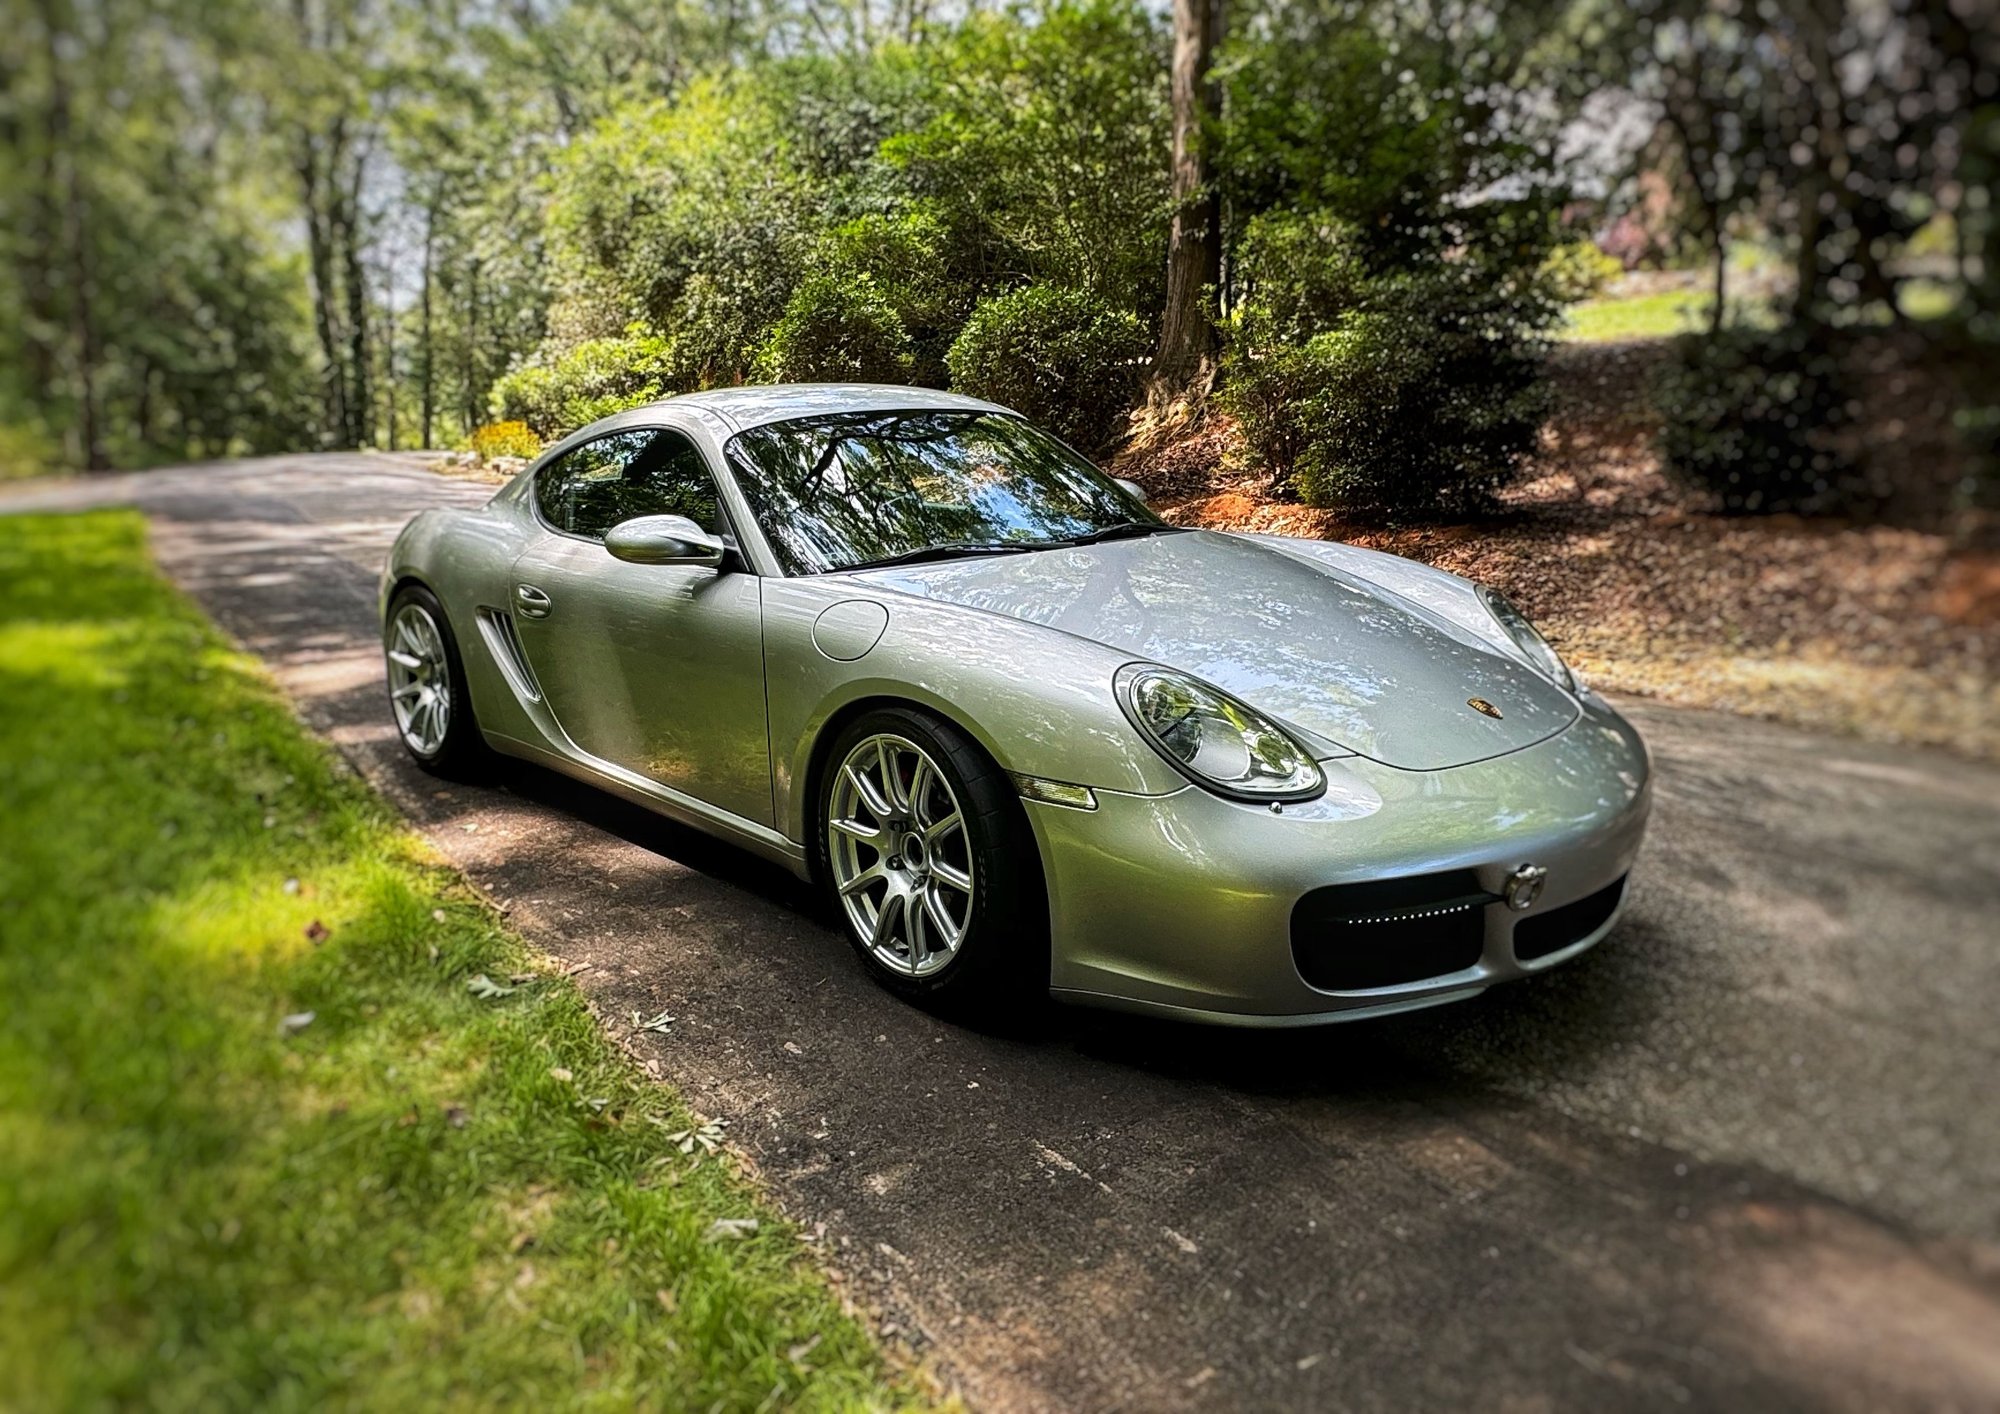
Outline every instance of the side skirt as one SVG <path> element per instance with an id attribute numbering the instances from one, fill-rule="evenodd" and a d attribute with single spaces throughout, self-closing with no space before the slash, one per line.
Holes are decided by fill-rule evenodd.
<path id="1" fill-rule="evenodd" d="M 723 810 L 616 765 L 581 754 L 572 755 L 541 744 L 489 732 L 485 738 L 496 751 L 540 764 L 616 795 L 636 805 L 736 845 L 785 868 L 804 881 L 812 876 L 806 848 L 768 827 Z"/>

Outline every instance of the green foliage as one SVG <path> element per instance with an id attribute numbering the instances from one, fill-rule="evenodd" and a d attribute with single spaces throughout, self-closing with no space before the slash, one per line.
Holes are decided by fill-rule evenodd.
<path id="1" fill-rule="evenodd" d="M 949 234 L 946 268 L 972 276 L 980 294 L 1026 281 L 1082 288 L 1128 310 L 1151 309 L 1161 297 L 1168 208 L 1167 50 L 1160 22 L 1139 0 L 1064 0 L 1029 21 L 1012 14 L 977 15 L 924 52 L 923 124 L 886 138 L 881 152 L 908 194 L 928 201 L 941 230 Z"/>
<path id="2" fill-rule="evenodd" d="M 1682 289 L 1626 298 L 1589 300 L 1570 308 L 1564 321 L 1563 338 L 1584 342 L 1608 342 L 1642 339 L 1656 339 L 1706 328 L 1712 316 L 1713 296 L 1711 291 Z M 1743 314 L 1741 305 L 1731 305 L 1731 314 Z"/>
<path id="3" fill-rule="evenodd" d="M 814 182 L 793 164 L 778 105 L 753 78 L 697 80 L 671 101 L 656 100 L 619 107 L 563 153 L 552 174 L 549 213 L 550 260 L 558 296 L 551 320 L 559 341 L 610 335 L 635 319 L 676 331 L 692 316 L 727 302 L 731 331 L 745 339 L 730 349 L 709 341 L 698 360 L 720 382 L 738 381 L 747 370 L 747 356 L 781 312 L 804 267 L 818 196 Z"/>
<path id="4" fill-rule="evenodd" d="M 0 309 L 0 421 L 17 428 L 13 460 L 46 455 L 66 466 L 142 465 L 163 459 L 284 450 L 311 443 L 317 403 L 300 261 L 273 215 L 273 166 L 233 118 L 215 77 L 228 45 L 242 42 L 216 17 L 193 8 L 171 48 L 148 25 L 157 8 L 139 0 L 107 0 L 93 8 L 89 39 L 42 28 L 79 22 L 78 7 L 49 4 L 21 11 L 16 44 L 0 64 Z M 197 158 L 189 133 L 205 133 Z"/>
<path id="5" fill-rule="evenodd" d="M 1085 291 L 1048 285 L 1033 285 L 981 300 L 946 356 L 955 389 L 1013 408 L 1084 451 L 1106 445 L 1120 428 L 1137 386 L 1138 363 L 1150 346 L 1145 329 L 1133 314 Z"/>
<path id="6" fill-rule="evenodd" d="M 942 219 L 928 203 L 917 203 L 890 214 L 870 213 L 837 226 L 823 238 L 814 263 L 841 279 L 868 283 L 893 312 L 910 338 L 910 381 L 926 386 L 944 387 L 949 377 L 944 355 L 970 312 L 979 283 L 977 272 L 954 267 L 954 258 L 961 253 Z"/>
<path id="7" fill-rule="evenodd" d="M 1867 484 L 1837 447 L 1840 432 L 1852 419 L 1852 400 L 1838 355 L 1822 331 L 1794 325 L 1774 330 L 1730 329 L 1713 336 L 1684 338 L 1660 380 L 1661 452 L 1671 472 L 1714 495 L 1725 514 L 1846 512 L 1861 508 L 1871 496 Z"/>
<path id="8" fill-rule="evenodd" d="M 696 272 L 683 285 L 668 324 L 675 331 L 667 347 L 662 367 L 664 388 L 672 393 L 741 382 L 748 376 L 767 330 L 768 292 L 749 288 L 750 283 L 742 271 Z"/>
<path id="9" fill-rule="evenodd" d="M 830 272 L 815 272 L 797 287 L 759 357 L 759 372 L 779 382 L 824 381 L 898 383 L 906 380 L 912 366 L 911 340 L 898 315 L 866 274 L 846 278 Z"/>
<path id="10" fill-rule="evenodd" d="M 635 322 L 619 337 L 587 340 L 542 361 L 531 362 L 497 380 L 492 391 L 492 410 L 497 421 L 519 421 L 544 440 L 552 440 L 599 418 L 664 397 L 674 390 L 671 342 L 645 324 Z"/>
<path id="11" fill-rule="evenodd" d="M 540 453 L 543 443 L 523 421 L 514 420 L 484 424 L 472 431 L 467 438 L 468 448 L 484 462 L 501 458 L 531 459 Z"/>
<path id="12" fill-rule="evenodd" d="M 1237 252 L 1238 281 L 1241 291 L 1236 318 L 1237 341 L 1266 349 L 1279 345 L 1297 345 L 1334 326 L 1364 303 L 1371 279 L 1364 247 L 1353 224 L 1325 212 L 1278 209 L 1248 219 Z"/>
<path id="13" fill-rule="evenodd" d="M 677 390 L 759 377 L 863 377 L 941 385 L 950 377 L 945 358 L 980 296 L 1038 278 L 1087 290 L 1136 314 L 1158 297 L 1165 216 L 1164 56 L 1159 25 L 1136 0 L 1081 0 L 1034 17 L 984 14 L 913 47 L 887 43 L 869 55 L 805 57 L 693 82 L 668 99 L 617 105 L 560 157 L 553 178 L 548 232 L 556 298 L 549 343 L 528 367 L 557 370 L 573 345 L 595 344 L 636 316 L 671 335 L 659 386 Z M 524 408 L 522 374 L 503 381 L 500 392 Z M 549 374 L 528 374 L 538 404 L 549 402 Z"/>
<path id="14" fill-rule="evenodd" d="M 1232 208 L 1246 218 L 1277 209 L 1322 213 L 1349 224 L 1351 239 L 1372 268 L 1420 269 L 1450 250 L 1470 250 L 1493 268 L 1535 268 L 1553 245 L 1562 193 L 1539 175 L 1550 170 L 1561 116 L 1512 103 L 1508 92 L 1526 83 L 1547 88 L 1554 78 L 1536 58 L 1548 41 L 1548 7 L 1531 3 L 1500 8 L 1469 34 L 1463 24 L 1413 7 L 1383 6 L 1360 0 L 1288 0 L 1239 10 L 1215 70 L 1225 90 L 1224 116 L 1213 136 L 1221 185 Z"/>
<path id="15" fill-rule="evenodd" d="M 1225 191 L 1242 224 L 1233 267 L 1237 298 L 1226 340 L 1223 399 L 1242 424 L 1250 457 L 1308 500 L 1362 514 L 1451 515 L 1480 511 L 1533 445 L 1545 401 L 1540 358 L 1566 298 L 1559 192 L 1533 179 L 1555 134 L 1533 114 L 1499 106 L 1506 85 L 1529 70 L 1537 28 L 1522 16 L 1499 17 L 1473 48 L 1401 11 L 1327 0 L 1253 8 L 1237 28 L 1217 68 L 1229 97 L 1216 136 Z"/>
<path id="16" fill-rule="evenodd" d="M 1962 495 L 1966 504 L 1987 511 L 2000 511 L 2000 402 L 1989 396 L 1971 398 L 1954 416 L 1955 430 L 1970 459 L 1970 466 Z"/>
<path id="17" fill-rule="evenodd" d="M 232 650 L 147 562 L 137 514 L 0 520 L 0 790 L 7 803 L 0 890 L 0 1405 L 10 1409 L 444 1406 L 468 1397 L 538 1408 L 877 1408 L 905 1404 L 863 1331 L 800 1259 L 796 1234 L 718 1159 L 672 1141 L 694 1122 L 676 1095 L 640 1073 L 585 1003 L 308 734 L 251 660 Z M 760 1228 L 743 1241 L 704 1241 L 713 1221 L 752 1217 Z"/>
<path id="18" fill-rule="evenodd" d="M 1497 284 L 1472 260 L 1439 261 L 1421 271 L 1370 274 L 1361 255 L 1362 237 L 1338 220 L 1285 215 L 1255 222 L 1244 252 L 1251 294 L 1233 320 L 1224 371 L 1223 406 L 1239 420 L 1252 462 L 1271 471 L 1310 503 L 1361 514 L 1411 516 L 1480 512 L 1532 447 L 1547 403 L 1540 358 L 1555 305 L 1548 291 L 1531 279 Z"/>
<path id="19" fill-rule="evenodd" d="M 1593 240 L 1581 239 L 1563 243 L 1555 248 L 1544 262 L 1541 275 L 1555 299 L 1566 304 L 1600 298 L 1623 272 L 1623 263 L 1600 248 Z"/>
<path id="20" fill-rule="evenodd" d="M 60 449 L 40 419 L 27 412 L 13 417 L 0 418 L 0 481 L 28 478 L 50 472 L 60 466 Z"/>

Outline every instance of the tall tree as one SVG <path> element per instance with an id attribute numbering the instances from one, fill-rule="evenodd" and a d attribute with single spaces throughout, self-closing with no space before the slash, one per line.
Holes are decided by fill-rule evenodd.
<path id="1" fill-rule="evenodd" d="M 68 7 L 59 0 L 41 0 L 40 11 L 46 50 L 48 101 L 46 123 L 50 200 L 62 213 L 56 225 L 70 283 L 68 303 L 77 415 L 77 449 L 85 470 L 104 470 L 109 464 L 101 433 L 98 402 L 99 353 L 94 304 L 96 294 L 91 257 L 92 229 L 84 185 L 82 156 L 72 130 L 72 101 L 66 43 L 76 39 Z"/>
<path id="2" fill-rule="evenodd" d="M 1220 110 L 1220 89 L 1210 72 L 1224 31 L 1225 0 L 1174 0 L 1170 90 L 1172 113 L 1172 219 L 1168 240 L 1165 308 L 1152 373 L 1157 386 L 1169 392 L 1190 389 L 1204 392 L 1214 376 L 1217 340 L 1215 303 L 1221 280 L 1222 248 L 1222 208 L 1205 147 Z"/>

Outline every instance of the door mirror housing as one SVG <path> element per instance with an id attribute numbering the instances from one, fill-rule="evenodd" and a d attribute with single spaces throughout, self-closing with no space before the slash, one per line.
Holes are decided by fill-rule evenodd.
<path id="1" fill-rule="evenodd" d="M 604 538 L 605 549 L 615 558 L 635 564 L 696 566 L 714 568 L 722 563 L 726 548 L 720 539 L 704 530 L 689 518 L 678 515 L 648 515 L 626 520 L 613 527 Z"/>
<path id="2" fill-rule="evenodd" d="M 1113 478 L 1117 485 L 1138 500 L 1141 504 L 1150 506 L 1150 499 L 1144 488 L 1136 482 L 1125 478 Z"/>

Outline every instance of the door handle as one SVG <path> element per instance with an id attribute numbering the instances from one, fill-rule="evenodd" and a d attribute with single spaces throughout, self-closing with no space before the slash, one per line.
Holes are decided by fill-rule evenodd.
<path id="1" fill-rule="evenodd" d="M 524 618 L 546 618 L 552 610 L 552 602 L 549 595 L 534 585 L 522 583 L 516 587 L 516 609 Z"/>

